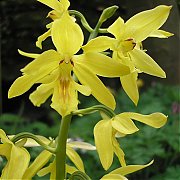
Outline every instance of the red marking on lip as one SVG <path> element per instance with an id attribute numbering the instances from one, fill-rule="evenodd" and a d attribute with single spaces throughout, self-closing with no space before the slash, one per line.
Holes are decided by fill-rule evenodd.
<path id="1" fill-rule="evenodd" d="M 132 41 L 134 39 L 130 38 L 126 40 L 124 41 Z"/>
<path id="2" fill-rule="evenodd" d="M 59 65 L 63 63 L 64 60 L 61 60 L 59 63 Z"/>
<path id="3" fill-rule="evenodd" d="M 70 62 L 73 67 L 74 65 L 74 63 L 71 59 Z"/>
<path id="4" fill-rule="evenodd" d="M 135 42 L 131 43 L 133 44 L 133 49 L 136 45 L 136 43 Z"/>

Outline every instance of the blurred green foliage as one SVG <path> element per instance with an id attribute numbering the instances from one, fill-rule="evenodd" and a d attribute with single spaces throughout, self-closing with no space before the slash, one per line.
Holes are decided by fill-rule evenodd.
<path id="1" fill-rule="evenodd" d="M 141 93 L 141 97 L 137 107 L 131 102 L 125 93 L 121 90 L 115 93 L 117 104 L 116 113 L 130 111 L 139 112 L 143 114 L 147 114 L 155 112 L 161 112 L 168 115 L 168 121 L 166 125 L 160 129 L 155 129 L 139 123 L 135 122 L 138 127 L 139 127 L 140 131 L 134 134 L 119 139 L 121 145 L 126 155 L 127 164 L 145 164 L 154 159 L 153 165 L 139 172 L 128 176 L 129 179 L 148 180 L 177 180 L 180 176 L 180 170 L 179 172 L 180 165 L 179 161 L 180 157 L 180 149 L 179 139 L 180 135 L 179 128 L 179 119 L 180 107 L 179 90 L 179 86 L 167 86 L 159 84 L 152 84 L 152 86 Z M 28 118 L 21 115 L 7 114 L 0 115 L 0 127 L 4 129 L 8 133 L 14 134 L 19 132 L 26 131 L 43 135 L 47 137 L 56 137 L 59 126 L 59 116 L 55 111 L 51 111 L 46 117 L 55 120 L 50 124 L 37 120 L 29 121 Z M 97 112 L 86 116 L 73 118 L 69 133 L 69 137 L 76 140 L 85 141 L 94 144 L 93 133 L 93 129 L 95 125 L 101 118 Z M 104 173 L 104 171 L 99 161 L 99 158 L 96 152 L 78 151 L 84 162 L 87 173 L 91 176 L 93 180 L 99 179 Z M 88 107 L 97 104 L 97 101 L 92 97 L 85 98 L 80 96 L 80 101 L 82 102 L 79 107 Z M 41 152 L 41 148 L 30 149 L 32 160 Z M 114 164 L 108 172 L 113 169 L 119 167 L 119 162 L 115 157 Z M 49 177 L 41 178 L 36 176 L 34 179 L 46 179 Z"/>

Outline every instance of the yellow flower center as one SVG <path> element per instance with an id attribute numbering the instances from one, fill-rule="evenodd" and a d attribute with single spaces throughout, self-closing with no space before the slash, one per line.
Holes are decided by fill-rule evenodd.
<path id="1" fill-rule="evenodd" d="M 62 98 L 64 103 L 68 102 L 68 101 L 70 97 L 69 88 L 70 84 L 70 80 L 72 80 L 68 77 L 60 77 L 60 88 L 59 92 L 60 90 L 60 95 Z"/>
<path id="2" fill-rule="evenodd" d="M 133 50 L 136 45 L 136 43 L 133 38 L 128 38 L 128 39 L 118 42 L 117 48 L 118 52 L 120 52 L 123 56 L 127 56 L 127 53 L 132 50 Z"/>
<path id="3" fill-rule="evenodd" d="M 61 60 L 59 63 L 60 77 L 59 75 L 60 88 L 59 90 L 62 98 L 64 102 L 68 102 L 69 98 L 70 98 L 70 94 L 69 90 L 72 79 L 71 74 L 74 64 L 72 60 L 69 58 L 64 58 L 64 60 Z"/>

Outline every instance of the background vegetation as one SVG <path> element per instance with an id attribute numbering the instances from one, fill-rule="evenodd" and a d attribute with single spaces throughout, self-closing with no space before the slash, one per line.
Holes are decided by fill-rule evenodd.
<path id="1" fill-rule="evenodd" d="M 116 112 L 132 111 L 146 114 L 159 111 L 169 116 L 167 125 L 160 129 L 154 129 L 138 123 L 136 123 L 141 130 L 134 135 L 120 139 L 122 147 L 126 153 L 126 159 L 129 164 L 144 164 L 153 159 L 155 160 L 154 164 L 148 168 L 135 174 L 129 176 L 130 179 L 137 180 L 177 180 L 180 176 L 180 165 L 179 161 L 180 157 L 179 124 L 180 102 L 179 95 L 179 58 L 178 53 L 179 33 L 178 29 L 179 15 L 178 8 L 180 5 L 179 0 L 154 0 L 148 1 L 138 0 L 134 1 L 128 0 L 113 0 L 109 1 L 99 0 L 85 1 L 81 0 L 71 1 L 71 9 L 75 9 L 81 11 L 85 16 L 93 28 L 102 10 L 107 7 L 115 4 L 120 7 L 114 17 L 103 26 L 107 27 L 120 15 L 126 20 L 138 12 L 155 7 L 160 4 L 173 5 L 171 14 L 166 24 L 163 28 L 175 34 L 173 38 L 157 40 L 152 38 L 144 42 L 144 47 L 148 49 L 148 53 L 160 64 L 167 73 L 167 79 L 160 79 L 145 75 L 140 76 L 144 83 L 141 91 L 140 102 L 136 108 L 122 90 L 118 79 L 103 80 L 105 84 L 112 88 L 116 98 L 117 102 Z M 43 52 L 35 47 L 35 42 L 38 36 L 45 32 L 45 26 L 50 20 L 45 18 L 49 10 L 49 8 L 39 3 L 35 0 L 0 0 L 1 18 L 0 24 L 1 32 L 1 44 L 0 59 L 1 63 L 0 90 L 0 108 L 1 112 L 0 117 L 0 128 L 2 128 L 9 134 L 13 134 L 24 131 L 28 131 L 36 134 L 40 134 L 49 137 L 54 137 L 57 135 L 60 118 L 56 112 L 49 108 L 50 100 L 40 108 L 34 107 L 28 99 L 30 91 L 19 97 L 9 100 L 7 98 L 7 93 L 9 88 L 12 83 L 20 74 L 19 70 L 31 61 L 17 54 L 17 49 L 29 52 Z M 72 122 L 70 133 L 71 138 L 94 143 L 93 138 L 93 127 L 100 119 L 99 113 L 86 116 L 81 118 L 75 117 Z M 96 152 L 91 152 L 79 151 L 85 163 L 85 167 L 88 174 L 95 180 L 102 176 L 103 169 L 100 163 Z M 93 97 L 87 98 L 80 96 L 80 109 L 92 105 L 97 104 Z M 39 148 L 30 149 L 33 159 L 42 150 Z M 43 51 L 50 48 L 53 48 L 50 39 L 44 43 Z M 117 159 L 114 159 L 114 164 L 112 169 L 119 166 Z M 1 167 L 5 163 L 1 157 L 0 162 Z M 84 30 L 85 34 L 87 40 L 87 34 Z M 31 92 L 37 87 L 33 87 Z M 163 83 L 159 85 L 158 81 Z M 33 179 L 41 179 L 37 177 Z"/>

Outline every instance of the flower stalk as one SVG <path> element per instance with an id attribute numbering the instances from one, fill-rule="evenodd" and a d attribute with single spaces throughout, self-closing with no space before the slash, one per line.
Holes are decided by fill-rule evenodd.
<path id="1" fill-rule="evenodd" d="M 74 115 L 82 115 L 89 114 L 93 113 L 97 111 L 101 111 L 105 113 L 105 114 L 111 118 L 115 116 L 116 114 L 115 115 L 114 111 L 107 107 L 103 105 L 95 105 L 97 106 L 88 107 L 90 108 L 81 109 L 77 110 L 72 113 Z"/>
<path id="2" fill-rule="evenodd" d="M 99 20 L 94 29 L 91 33 L 88 40 L 89 41 L 94 38 L 97 37 L 97 36 L 99 32 L 99 31 L 105 33 L 106 33 L 106 30 L 102 29 L 104 30 L 100 30 L 101 25 L 108 19 L 113 16 L 116 11 L 118 8 L 118 6 L 112 6 L 110 7 L 109 7 L 103 10 L 103 11 L 99 19 Z"/>
<path id="3" fill-rule="evenodd" d="M 68 131 L 70 124 L 72 116 L 72 114 L 70 114 L 63 117 L 62 117 L 59 133 L 57 142 L 56 155 L 56 179 L 60 180 L 64 180 L 65 179 L 66 171 L 65 167 L 66 155 L 66 146 L 68 135 Z"/>
<path id="4" fill-rule="evenodd" d="M 93 30 L 88 23 L 85 18 L 83 14 L 78 11 L 74 10 L 69 10 L 69 14 L 72 15 L 76 16 L 76 17 L 80 18 L 81 22 L 84 27 L 85 29 L 86 27 L 86 31 L 87 30 L 91 33 Z"/>
<path id="5" fill-rule="evenodd" d="M 52 153 L 55 153 L 55 149 L 54 148 L 49 146 L 49 145 L 46 144 L 35 135 L 31 133 L 25 132 L 21 132 L 23 133 L 20 133 L 14 136 L 11 140 L 14 144 L 15 143 L 20 140 L 22 139 L 26 139 L 29 138 L 34 140 L 41 146 L 46 150 Z"/>

